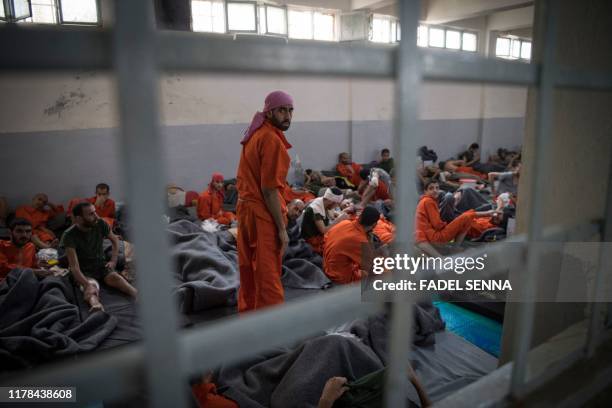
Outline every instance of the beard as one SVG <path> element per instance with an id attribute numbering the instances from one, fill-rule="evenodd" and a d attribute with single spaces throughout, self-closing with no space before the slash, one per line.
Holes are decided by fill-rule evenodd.
<path id="1" fill-rule="evenodd" d="M 276 127 L 281 130 L 284 131 L 288 130 L 290 126 L 290 121 L 283 122 L 279 122 L 273 115 L 270 119 L 271 123 Z"/>

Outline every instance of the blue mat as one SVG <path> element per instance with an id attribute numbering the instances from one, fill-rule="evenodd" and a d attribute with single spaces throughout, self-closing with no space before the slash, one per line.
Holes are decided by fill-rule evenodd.
<path id="1" fill-rule="evenodd" d="M 440 301 L 433 302 L 439 309 L 442 316 L 446 323 L 446 329 L 458 335 L 497 358 L 499 355 L 502 330 L 502 325 L 491 319 L 451 303 Z"/>

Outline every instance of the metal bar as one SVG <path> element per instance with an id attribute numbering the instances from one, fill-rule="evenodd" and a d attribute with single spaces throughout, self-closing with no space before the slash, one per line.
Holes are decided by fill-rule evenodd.
<path id="1" fill-rule="evenodd" d="M 112 65 L 111 51 L 112 41 L 111 32 L 94 27 L 88 28 L 65 26 L 49 28 L 32 25 L 3 24 L 0 28 L 0 47 L 3 51 L 4 56 L 0 61 L 0 70 L 12 70 L 16 71 L 33 70 L 111 69 Z"/>
<path id="2" fill-rule="evenodd" d="M 359 283 L 345 287 L 335 289 L 329 293 L 311 296 L 302 301 L 296 301 L 246 316 L 227 319 L 200 329 L 189 330 L 182 336 L 179 344 L 182 351 L 183 365 L 188 374 L 198 374 L 207 369 L 213 369 L 221 365 L 231 365 L 257 353 L 276 347 L 290 345 L 311 335 L 319 335 L 322 331 L 354 319 L 366 317 L 382 310 L 382 304 L 361 301 L 361 287 Z"/>
<path id="3" fill-rule="evenodd" d="M 555 84 L 557 87 L 589 90 L 601 90 L 608 91 L 612 90 L 612 72 L 592 71 L 587 71 L 566 67 L 560 67 L 556 69 L 555 76 Z"/>
<path id="4" fill-rule="evenodd" d="M 329 328 L 357 318 L 363 318 L 381 311 L 383 305 L 375 303 L 365 303 L 361 301 L 359 284 L 336 289 L 289 303 L 277 308 L 272 308 L 246 316 L 222 320 L 204 327 L 187 330 L 178 334 L 178 347 L 182 364 L 178 364 L 182 373 L 176 373 L 176 377 L 199 374 L 222 364 L 235 363 L 255 353 L 279 346 L 288 346 L 305 337 L 318 334 Z M 145 352 L 142 344 L 133 344 L 115 349 L 82 356 L 76 361 L 67 361 L 52 365 L 40 367 L 34 372 L 14 374 L 0 378 L 0 385 L 69 385 L 77 387 L 80 401 L 111 400 L 135 394 L 142 384 L 145 372 L 144 359 Z M 287 330 L 287 323 L 291 323 L 291 330 Z"/>
<path id="5" fill-rule="evenodd" d="M 539 27 L 542 33 L 540 47 L 542 57 L 536 109 L 536 122 L 533 163 L 532 171 L 533 181 L 530 187 L 531 206 L 528 218 L 527 245 L 542 241 L 543 213 L 543 194 L 551 162 L 552 128 L 554 109 L 554 70 L 558 11 L 547 0 L 539 3 Z M 533 332 L 533 324 L 535 309 L 535 303 L 530 301 L 519 303 L 519 317 L 514 335 L 514 363 L 512 373 L 510 393 L 511 397 L 519 398 L 523 392 L 526 379 L 529 353 Z M 538 254 L 532 246 L 527 252 L 527 273 L 525 287 L 525 299 L 533 299 L 536 292 L 537 280 L 540 259 Z"/>
<path id="6" fill-rule="evenodd" d="M 409 253 L 413 243 L 414 219 L 413 215 L 416 211 L 417 193 L 414 178 L 414 173 L 417 166 L 416 155 L 419 136 L 419 99 L 421 83 L 421 60 L 417 48 L 417 29 L 421 8 L 419 0 L 406 0 L 399 3 L 399 12 L 403 38 L 398 47 L 396 66 L 397 73 L 396 84 L 396 123 L 394 143 L 398 158 L 397 164 L 398 178 L 396 185 L 396 206 L 405 210 L 397 221 L 397 233 L 394 248 L 397 253 Z M 411 346 L 412 333 L 413 303 L 412 299 L 408 302 L 402 301 L 398 292 L 393 303 L 389 340 L 389 360 L 385 388 L 385 404 L 388 408 L 406 406 L 407 368 Z M 393 279 L 401 279 L 399 272 L 395 270 Z M 405 220 L 403 214 L 408 214 Z"/>
<path id="7" fill-rule="evenodd" d="M 423 75 L 426 80 L 443 80 L 454 81 L 503 83 L 513 85 L 533 85 L 537 84 L 538 67 L 535 63 L 529 64 L 482 57 L 476 54 L 460 53 L 451 53 L 447 51 L 431 49 L 424 50 L 418 50 L 423 53 Z"/>
<path id="8" fill-rule="evenodd" d="M 609 279 L 612 268 L 612 264 L 609 255 L 606 251 L 606 243 L 612 242 L 612 160 L 611 158 L 608 180 L 606 203 L 601 239 L 601 246 L 599 249 L 599 264 L 594 286 L 595 291 L 585 348 L 586 356 L 590 359 L 594 354 L 601 341 L 601 336 L 606 324 L 606 319 L 605 312 L 610 310 L 604 311 L 604 306 L 609 306 L 609 304 L 604 303 L 602 297 L 605 290 L 605 286 L 609 284 Z M 612 153 L 609 157 L 612 157 Z"/>
<path id="9" fill-rule="evenodd" d="M 146 376 L 153 407 L 186 406 L 187 384 L 181 374 L 178 342 L 175 334 L 178 328 L 176 303 L 171 294 L 172 282 L 167 238 L 161 219 L 163 212 L 164 171 L 161 141 L 158 125 L 157 67 L 155 55 L 155 32 L 153 4 L 147 0 L 116 0 L 114 4 L 116 10 L 114 53 L 117 72 L 121 126 L 120 142 L 124 175 L 128 189 L 128 201 L 132 209 L 130 215 L 135 245 L 145 256 L 140 257 L 137 268 L 143 279 L 138 280 L 140 303 L 139 314 L 142 321 L 144 334 Z"/>

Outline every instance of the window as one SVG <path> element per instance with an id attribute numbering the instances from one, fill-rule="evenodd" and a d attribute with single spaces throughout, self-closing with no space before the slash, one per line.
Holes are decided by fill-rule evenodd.
<path id="1" fill-rule="evenodd" d="M 515 60 L 522 60 L 529 61 L 531 57 L 531 41 L 525 40 L 510 36 L 500 37 L 496 38 L 495 56 L 501 58 Z"/>
<path id="2" fill-rule="evenodd" d="M 423 47 L 427 47 L 428 45 L 428 27 L 426 26 L 421 25 L 418 27 L 417 36 L 417 45 Z"/>
<path id="3" fill-rule="evenodd" d="M 417 45 L 421 47 L 430 47 L 443 48 L 453 50 L 460 50 L 472 52 L 477 52 L 477 34 L 472 32 L 466 31 L 459 29 L 434 26 L 419 25 L 417 32 Z"/>
<path id="4" fill-rule="evenodd" d="M 471 33 L 467 32 L 463 32 L 462 35 L 462 50 L 466 51 L 475 52 L 477 51 L 477 38 L 476 34 Z"/>
<path id="5" fill-rule="evenodd" d="M 294 9 L 290 9 L 288 13 L 288 29 L 290 38 L 301 39 L 310 39 L 328 41 L 335 41 L 335 14 L 330 12 L 325 12 L 309 10 Z"/>
<path id="6" fill-rule="evenodd" d="M 288 16 L 289 26 L 289 37 L 297 39 L 313 39 L 313 30 L 312 11 L 293 10 L 289 10 Z"/>
<path id="7" fill-rule="evenodd" d="M 458 31 L 450 30 L 446 30 L 446 34 L 445 47 L 449 49 L 455 49 L 457 50 L 461 48 L 461 33 Z"/>
<path id="8" fill-rule="evenodd" d="M 266 6 L 262 8 L 265 14 L 263 20 L 265 26 L 262 32 L 265 33 L 274 34 L 287 35 L 287 16 L 285 8 L 270 6 L 266 5 Z"/>
<path id="9" fill-rule="evenodd" d="M 193 31 L 206 32 L 225 33 L 225 23 L 224 2 L 221 0 L 212 1 L 192 0 L 191 6 L 192 8 L 192 27 Z"/>
<path id="10" fill-rule="evenodd" d="M 371 20 L 370 41 L 381 43 L 391 43 L 399 41 L 398 34 L 398 29 L 399 25 L 396 19 L 390 16 L 373 15 Z"/>
<path id="11" fill-rule="evenodd" d="M 82 24 L 89 25 L 100 23 L 98 5 L 97 0 L 31 0 L 31 6 L 32 12 L 31 17 L 22 20 L 23 22 L 43 24 Z"/>
<path id="12" fill-rule="evenodd" d="M 238 2 L 227 2 L 227 17 L 228 31 L 257 32 L 256 13 L 256 3 Z"/>
<path id="13" fill-rule="evenodd" d="M 96 24 L 98 21 L 98 13 L 96 0 L 60 0 L 60 16 L 62 23 L 77 23 Z"/>
<path id="14" fill-rule="evenodd" d="M 445 45 L 445 30 L 441 28 L 437 28 L 431 27 L 429 29 L 429 46 L 443 48 Z"/>
<path id="15" fill-rule="evenodd" d="M 327 13 L 315 12 L 314 15 L 314 39 L 317 40 L 330 41 L 334 41 L 335 37 L 335 15 Z"/>

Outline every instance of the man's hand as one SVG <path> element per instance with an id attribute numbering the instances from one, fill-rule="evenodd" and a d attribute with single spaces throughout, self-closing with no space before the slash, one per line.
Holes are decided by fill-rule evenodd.
<path id="1" fill-rule="evenodd" d="M 289 243 L 289 238 L 286 229 L 282 228 L 284 229 L 279 230 L 279 239 L 281 246 L 281 257 L 284 255 Z"/>
<path id="2" fill-rule="evenodd" d="M 59 244 L 59 241 L 56 237 L 54 240 L 49 243 L 49 248 L 57 248 Z"/>
<path id="3" fill-rule="evenodd" d="M 345 377 L 331 377 L 326 383 L 323 390 L 319 401 L 318 408 L 331 408 L 336 400 L 338 400 L 349 388 L 346 386 L 347 380 Z"/>
<path id="4" fill-rule="evenodd" d="M 106 263 L 105 268 L 111 271 L 115 271 L 116 265 L 116 263 L 118 262 L 111 260 L 110 261 Z"/>

